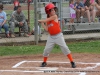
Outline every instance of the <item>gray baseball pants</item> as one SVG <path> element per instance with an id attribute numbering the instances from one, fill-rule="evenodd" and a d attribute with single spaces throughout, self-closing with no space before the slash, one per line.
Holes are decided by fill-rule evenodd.
<path id="1" fill-rule="evenodd" d="M 53 48 L 55 44 L 59 45 L 61 49 L 65 56 L 66 55 L 67 55 L 71 53 L 67 45 L 66 44 L 62 33 L 60 33 L 58 34 L 53 36 L 49 35 L 47 41 L 44 51 L 43 55 L 44 57 L 48 57 L 49 55 L 49 54 Z"/>

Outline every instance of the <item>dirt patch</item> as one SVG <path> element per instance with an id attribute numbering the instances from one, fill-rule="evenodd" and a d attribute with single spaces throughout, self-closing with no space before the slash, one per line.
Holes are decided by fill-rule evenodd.
<path id="1" fill-rule="evenodd" d="M 57 55 L 53 54 L 50 54 L 49 59 L 48 57 L 48 61 L 58 61 L 60 61 L 58 62 L 58 63 L 52 63 L 48 62 L 47 68 L 48 67 L 52 67 L 50 68 L 56 67 L 59 69 L 57 70 L 62 72 L 71 71 L 75 73 L 73 74 L 74 73 L 70 73 L 70 75 L 78 75 L 81 73 L 76 73 L 74 72 L 81 71 L 87 71 L 86 74 L 87 75 L 95 75 L 93 74 L 97 75 L 96 74 L 98 75 L 100 72 L 96 72 L 96 71 L 100 71 L 100 66 L 97 67 L 92 69 L 93 70 L 86 70 L 83 68 L 89 67 L 93 67 L 97 65 L 95 64 L 89 64 L 89 63 L 99 63 L 100 61 L 100 54 L 92 54 L 80 53 L 76 53 L 72 54 L 75 61 L 76 62 L 81 62 L 88 63 L 88 64 L 85 64 L 76 63 L 77 67 L 76 69 L 72 69 L 69 61 L 66 56 L 65 57 L 62 53 L 60 54 L 55 54 Z M 38 69 L 34 67 L 39 67 L 41 63 L 42 62 L 26 62 L 22 64 L 18 67 L 17 68 L 13 68 L 11 67 L 18 63 L 22 61 L 26 61 L 24 60 L 31 61 L 42 61 L 43 59 L 42 54 L 38 54 L 40 55 L 23 56 L 11 56 L 7 57 L 9 56 L 4 57 L 0 57 L 0 75 L 9 75 L 7 74 L 12 75 L 31 75 L 33 74 L 38 75 L 41 73 L 34 73 L 33 71 L 38 71 Z M 58 73 L 51 73 L 47 72 L 49 73 L 42 73 L 40 74 L 43 75 L 48 75 L 46 74 L 51 75 L 64 75 L 67 73 L 60 73 L 62 74 Z M 1 70 L 21 70 L 22 72 L 18 73 L 20 72 L 16 72 L 12 71 L 11 72 L 7 71 L 4 72 L 4 71 L 1 72 Z M 27 73 L 26 73 L 22 71 L 32 71 L 32 73 L 31 72 Z M 63 64 L 59 62 L 65 62 L 69 62 L 67 63 L 63 63 Z M 42 67 L 41 69 L 43 69 Z M 69 74 L 68 72 L 67 74 Z M 79 69 L 80 68 L 82 69 Z"/>

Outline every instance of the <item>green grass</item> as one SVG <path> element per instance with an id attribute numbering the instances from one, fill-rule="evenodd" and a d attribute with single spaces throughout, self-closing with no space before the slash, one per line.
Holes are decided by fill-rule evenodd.
<path id="1" fill-rule="evenodd" d="M 0 49 L 0 56 L 8 56 L 23 55 L 29 55 L 38 54 L 42 54 L 45 46 L 41 46 L 31 45 L 29 46 L 1 46 Z M 100 51 L 100 41 L 92 41 L 90 42 L 83 42 L 69 43 L 68 45 L 69 49 L 73 52 L 71 53 L 98 53 L 99 55 Z M 60 46 L 55 45 L 55 46 L 52 51 L 52 53 L 62 53 L 59 47 Z"/>

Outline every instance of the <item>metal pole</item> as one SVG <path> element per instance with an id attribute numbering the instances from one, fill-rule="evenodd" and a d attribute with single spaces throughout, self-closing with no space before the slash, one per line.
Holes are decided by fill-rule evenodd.
<path id="1" fill-rule="evenodd" d="M 60 3 L 59 7 L 60 5 L 60 13 L 59 11 L 60 17 L 60 22 L 61 30 L 63 30 L 62 27 L 62 20 L 63 22 L 62 15 L 62 0 L 59 0 L 59 5 Z"/>
<path id="2" fill-rule="evenodd" d="M 39 1 L 38 4 L 38 10 L 39 8 L 38 13 L 38 18 L 41 19 L 41 5 L 40 0 L 37 1 Z M 40 39 L 41 35 L 42 37 L 41 32 L 41 26 L 39 22 L 39 31 L 38 29 L 39 33 L 38 31 L 39 34 L 39 41 L 41 41 L 41 37 Z"/>
<path id="3" fill-rule="evenodd" d="M 37 9 L 38 5 L 36 4 L 38 3 L 37 0 L 34 0 L 34 17 L 35 23 L 34 21 L 35 31 L 35 37 L 34 35 L 35 39 L 34 39 L 36 46 L 38 43 L 38 20 Z"/>
<path id="4" fill-rule="evenodd" d="M 29 0 L 27 0 L 28 8 L 28 32 L 30 32 L 30 4 Z"/>
<path id="5" fill-rule="evenodd" d="M 30 25 L 30 4 L 29 0 L 28 1 L 28 22 Z"/>

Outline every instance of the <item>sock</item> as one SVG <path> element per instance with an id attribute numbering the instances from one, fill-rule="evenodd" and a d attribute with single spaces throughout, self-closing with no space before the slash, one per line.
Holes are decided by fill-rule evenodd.
<path id="1" fill-rule="evenodd" d="M 71 54 L 68 54 L 67 57 L 69 58 L 70 62 L 73 62 L 73 59 Z"/>
<path id="2" fill-rule="evenodd" d="M 44 62 L 46 62 L 47 61 L 47 57 L 44 57 Z"/>

